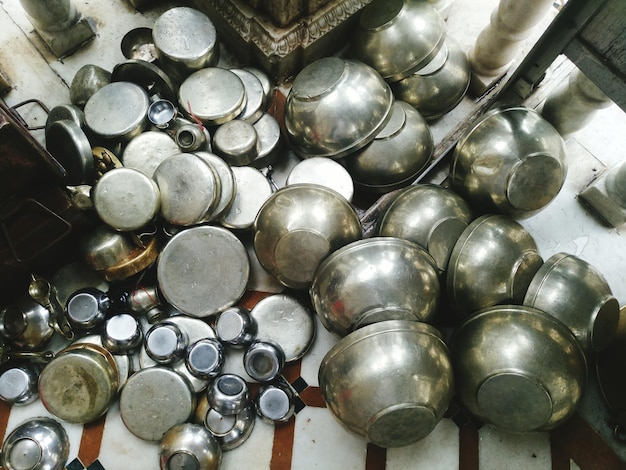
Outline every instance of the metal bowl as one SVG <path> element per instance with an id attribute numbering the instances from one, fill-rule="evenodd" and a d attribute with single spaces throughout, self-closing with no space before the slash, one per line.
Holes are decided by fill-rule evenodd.
<path id="1" fill-rule="evenodd" d="M 426 249 L 436 262 L 439 270 L 445 271 L 453 248 L 460 235 L 474 218 L 473 213 L 466 201 L 451 190 L 432 184 L 416 184 L 399 191 L 393 199 L 380 215 L 377 222 L 377 234 L 381 236 L 396 237 L 414 242 Z"/>
<path id="2" fill-rule="evenodd" d="M 543 311 L 559 319 L 571 329 L 586 353 L 603 350 L 609 346 L 616 334 L 619 320 L 619 303 L 613 295 L 609 286 L 603 275 L 590 264 L 574 255 L 558 253 L 549 258 L 537 272 L 529 286 L 523 304 Z"/>
<path id="3" fill-rule="evenodd" d="M 0 466 L 4 469 L 24 469 L 59 470 L 64 469 L 69 455 L 70 446 L 68 436 L 62 425 L 55 420 L 47 417 L 34 417 L 17 426 L 6 438 L 2 446 L 2 451 L 0 455 Z"/>
<path id="4" fill-rule="evenodd" d="M 531 235 L 516 221 L 504 215 L 485 215 L 474 220 L 462 233 L 454 247 L 449 260 L 446 279 L 448 296 L 452 304 L 459 312 L 469 313 L 498 304 L 510 303 L 521 304 L 533 277 L 543 263 L 535 242 Z"/>
<path id="5" fill-rule="evenodd" d="M 393 97 L 390 87 L 375 70 L 361 62 L 333 57 L 326 57 L 313 62 L 305 67 L 296 77 L 285 104 L 285 124 L 288 138 L 294 152 L 303 158 L 316 156 L 321 157 L 338 158 L 361 148 L 368 144 L 385 125 L 390 116 Z"/>
<path id="6" fill-rule="evenodd" d="M 456 381 L 456 392 L 464 406 L 473 414 L 482 420 L 506 431 L 524 432 L 549 430 L 561 424 L 573 414 L 582 399 L 587 378 L 587 366 L 584 354 L 577 340 L 563 323 L 553 317 L 533 308 L 525 306 L 503 305 L 488 308 L 475 314 L 457 328 L 450 340 L 451 357 Z"/>
<path id="7" fill-rule="evenodd" d="M 152 37 L 152 29 L 148 27 L 139 27 L 129 30 L 123 37 L 120 44 L 120 47 L 123 54 L 127 59 L 138 59 L 150 62 L 157 60 L 157 52 Z"/>
<path id="8" fill-rule="evenodd" d="M 395 97 L 414 106 L 427 121 L 436 120 L 456 107 L 464 97 L 470 84 L 471 70 L 466 54 L 456 41 L 448 37 L 438 54 L 428 65 L 409 76 L 390 85 Z"/>
<path id="9" fill-rule="evenodd" d="M 361 326 L 386 320 L 408 320 L 429 322 L 433 318 L 439 305 L 440 285 L 435 263 L 431 256 L 419 246 L 409 241 L 390 237 L 375 237 L 354 242 L 341 248 L 333 253 L 321 263 L 315 274 L 310 290 L 311 297 L 315 311 L 326 329 L 342 336 Z"/>
<path id="10" fill-rule="evenodd" d="M 451 187 L 475 207 L 485 212 L 498 212 L 517 217 L 529 217 L 547 206 L 558 194 L 565 180 L 566 174 L 565 152 L 563 139 L 553 126 L 535 111 L 524 107 L 510 107 L 491 110 L 481 117 L 460 139 L 454 151 L 451 169 Z"/>
<path id="11" fill-rule="evenodd" d="M 357 187 L 365 191 L 384 193 L 407 186 L 426 168 L 432 157 L 434 148 L 433 138 L 429 128 L 423 117 L 410 104 L 400 101 L 395 101 L 392 108 L 390 119 L 385 127 L 378 133 L 373 141 L 364 148 L 345 157 L 343 161 L 346 168 L 351 175 Z"/>
<path id="12" fill-rule="evenodd" d="M 354 209 L 342 195 L 324 186 L 311 184 L 296 184 L 282 188 L 269 197 L 258 212 L 254 225 L 254 250 L 261 265 L 280 282 L 288 287 L 299 289 L 308 288 L 313 278 L 314 272 L 322 260 L 337 249 L 362 237 L 362 230 L 359 219 Z"/>
<path id="13" fill-rule="evenodd" d="M 444 22 L 437 10 L 426 2 L 415 0 L 375 0 L 365 7 L 360 14 L 355 32 L 352 39 L 350 52 L 352 56 L 376 69 L 384 79 L 390 82 L 401 80 L 428 64 L 435 56 L 442 46 L 446 35 Z"/>
<path id="14" fill-rule="evenodd" d="M 177 468 L 193 468 L 199 470 L 216 470 L 220 468 L 222 460 L 222 450 L 216 438 L 203 425 L 188 423 L 182 423 L 174 426 L 167 431 L 160 440 L 159 449 L 159 462 L 161 470 L 173 470 Z"/>
<path id="15" fill-rule="evenodd" d="M 441 419 L 447 408 L 454 391 L 454 380 L 448 349 L 437 329 L 425 323 L 398 320 L 381 322 L 363 327 L 340 340 L 323 358 L 319 371 L 319 382 L 323 397 L 334 416 L 351 431 L 380 447 L 400 447 L 414 443 L 427 436 Z"/>

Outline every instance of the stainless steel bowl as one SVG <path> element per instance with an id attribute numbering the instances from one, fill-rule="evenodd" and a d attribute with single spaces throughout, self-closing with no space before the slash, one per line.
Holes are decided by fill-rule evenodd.
<path id="1" fill-rule="evenodd" d="M 465 407 L 480 419 L 506 431 L 524 432 L 549 430 L 561 424 L 575 412 L 582 399 L 587 379 L 587 365 L 583 351 L 576 339 L 563 323 L 539 310 L 526 306 L 505 305 L 487 308 L 472 316 L 457 328 L 450 340 L 451 357 L 456 381 L 456 393 Z"/>
<path id="2" fill-rule="evenodd" d="M 363 327 L 340 340 L 323 358 L 319 371 L 319 382 L 324 399 L 333 415 L 348 429 L 380 447 L 400 447 L 414 443 L 427 436 L 441 419 L 447 408 L 454 391 L 454 380 L 448 349 L 437 329 L 427 324 L 410 321 L 387 321 Z"/>
<path id="3" fill-rule="evenodd" d="M 69 455 L 70 446 L 67 434 L 63 427 L 57 421 L 47 417 L 34 417 L 17 426 L 6 438 L 2 446 L 2 451 L 0 455 L 0 464 L 3 469 L 12 470 L 25 469 L 58 470 L 64 469 Z"/>
<path id="4" fill-rule="evenodd" d="M 322 260 L 335 250 L 362 237 L 360 221 L 354 209 L 342 195 L 326 187 L 312 184 L 296 184 L 282 188 L 270 196 L 258 212 L 254 225 L 254 250 L 261 265 L 280 282 L 288 287 L 299 289 L 309 288 L 315 271 Z"/>
<path id="5" fill-rule="evenodd" d="M 172 470 L 184 468 L 192 468 L 198 470 L 216 470 L 220 468 L 222 459 L 222 451 L 216 438 L 203 425 L 188 423 L 182 423 L 174 426 L 167 431 L 160 440 L 159 449 L 159 462 L 161 470 Z"/>
<path id="6" fill-rule="evenodd" d="M 316 272 L 310 290 L 311 297 L 315 311 L 326 329 L 342 336 L 361 326 L 386 320 L 431 321 L 436 313 L 440 298 L 440 285 L 435 263 L 431 256 L 419 246 L 409 241 L 391 237 L 375 237 L 354 242 L 337 250 L 322 262 Z"/>
<path id="7" fill-rule="evenodd" d="M 399 191 L 393 199 L 379 216 L 377 222 L 377 234 L 381 236 L 396 237 L 411 241 L 426 249 L 436 262 L 439 270 L 445 271 L 453 248 L 460 235 L 474 218 L 473 212 L 465 200 L 449 189 L 433 184 L 416 184 Z"/>
<path id="8" fill-rule="evenodd" d="M 392 90 L 396 99 L 405 101 L 415 107 L 427 121 L 436 120 L 456 107 L 464 97 L 470 84 L 471 70 L 466 54 L 458 43 L 448 36 L 445 43 L 435 58 L 425 67 L 415 72 L 409 76 L 397 82 L 391 84 Z"/>
<path id="9" fill-rule="evenodd" d="M 461 313 L 469 313 L 498 304 L 509 303 L 521 304 L 533 277 L 543 263 L 535 242 L 531 235 L 516 221 L 504 215 L 484 215 L 473 221 L 462 233 L 454 247 L 449 260 L 446 279 L 448 296 L 453 306 Z"/>
<path id="10" fill-rule="evenodd" d="M 338 158 L 367 145 L 386 124 L 390 116 L 393 97 L 390 87 L 375 70 L 361 62 L 333 57 L 326 57 L 313 62 L 305 67 L 295 78 L 285 104 L 285 124 L 289 141 L 294 152 L 303 158 L 316 156 L 321 157 Z"/>
<path id="11" fill-rule="evenodd" d="M 407 186 L 426 168 L 432 157 L 434 148 L 433 138 L 428 125 L 422 116 L 410 104 L 400 101 L 395 101 L 392 108 L 391 117 L 387 124 L 366 147 L 348 155 L 343 159 L 344 165 L 353 178 L 355 185 L 365 191 L 384 193 Z"/>
<path id="12" fill-rule="evenodd" d="M 415 0 L 375 0 L 361 10 L 352 40 L 350 51 L 353 57 L 371 66 L 379 72 L 385 80 L 392 82 L 403 79 L 430 62 L 441 48 L 446 36 L 444 21 L 438 11 L 426 2 Z"/>
<path id="13" fill-rule="evenodd" d="M 485 212 L 498 212 L 517 217 L 527 217 L 543 209 L 557 196 L 565 180 L 567 172 L 563 139 L 553 126 L 535 111 L 524 107 L 506 107 L 492 110 L 483 115 L 462 137 L 457 144 L 454 152 L 450 175 L 451 187 L 475 207 Z"/>
<path id="14" fill-rule="evenodd" d="M 605 278 L 596 268 L 577 256 L 564 253 L 557 253 L 549 258 L 537 272 L 529 286 L 523 304 L 543 311 L 557 318 L 570 328 L 586 353 L 603 350 L 609 346 L 616 334 L 619 320 L 619 303 L 613 295 Z"/>

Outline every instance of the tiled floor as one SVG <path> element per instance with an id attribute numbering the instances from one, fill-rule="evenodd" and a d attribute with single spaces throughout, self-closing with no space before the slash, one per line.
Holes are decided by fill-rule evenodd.
<path id="1" fill-rule="evenodd" d="M 303 406 L 292 421 L 277 428 L 258 420 L 250 438 L 243 446 L 224 454 L 223 468 L 322 469 L 482 469 L 608 469 L 626 467 L 626 447 L 613 439 L 606 410 L 592 376 L 583 406 L 569 424 L 552 432 L 523 435 L 507 434 L 473 420 L 453 403 L 446 416 L 426 439 L 406 448 L 385 450 L 367 444 L 341 427 L 326 409 L 318 386 L 317 371 L 322 358 L 337 339 L 318 323 L 316 341 L 302 361 L 291 365 L 284 372 L 285 377 L 298 390 Z M 610 229 L 601 224 L 577 199 L 577 194 L 600 173 L 626 157 L 626 114 L 615 105 L 600 113 L 591 125 L 567 139 L 569 174 L 562 192 L 547 209 L 521 222 L 535 238 L 543 259 L 561 251 L 574 254 L 590 262 L 604 274 L 621 305 L 626 304 L 626 235 L 624 228 Z M 158 15 L 173 3 L 157 2 L 143 13 L 135 12 L 125 0 L 74 0 L 80 11 L 94 21 L 98 35 L 93 42 L 70 57 L 58 60 L 49 53 L 24 15 L 18 0 L 0 0 L 0 68 L 13 84 L 13 90 L 3 98 L 10 106 L 32 97 L 38 98 L 50 106 L 69 102 L 68 86 L 79 67 L 88 62 L 110 69 L 124 59 L 118 44 L 125 32 L 137 26 L 150 26 Z M 71 440 L 68 470 L 90 469 L 123 470 L 132 469 L 153 470 L 158 468 L 157 444 L 140 440 L 125 429 L 115 403 L 106 416 L 86 426 L 63 424 Z M 467 49 L 488 20 L 497 0 L 456 0 L 448 20 L 448 32 Z M 25 407 L 9 407 L 0 404 L 0 439 L 28 417 L 49 414 L 39 401 Z M 472 104 L 468 97 L 453 113 L 432 126 L 435 140 L 440 140 Z M 235 373 L 244 374 L 239 353 L 231 353 L 226 367 Z M 250 307 L 264 295 L 249 293 L 241 302 Z M 42 119 L 33 113 L 32 120 Z"/>

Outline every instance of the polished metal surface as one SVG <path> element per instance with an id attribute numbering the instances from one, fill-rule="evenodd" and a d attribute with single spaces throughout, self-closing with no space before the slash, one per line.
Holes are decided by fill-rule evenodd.
<path id="1" fill-rule="evenodd" d="M 247 308 L 239 306 L 233 306 L 220 313 L 216 320 L 215 329 L 217 336 L 221 342 L 231 347 L 241 349 L 249 346 L 256 337 L 257 331 L 257 324 Z"/>
<path id="2" fill-rule="evenodd" d="M 257 393 L 255 400 L 257 415 L 266 422 L 272 424 L 279 424 L 287 422 L 295 415 L 295 396 L 293 391 L 290 386 L 281 382 L 276 383 L 263 384 Z"/>
<path id="3" fill-rule="evenodd" d="M 283 149 L 280 126 L 275 118 L 268 113 L 264 113 L 254 124 L 255 129 L 259 140 L 258 154 L 255 160 L 249 164 L 256 168 L 263 168 L 275 163 L 279 160 Z"/>
<path id="4" fill-rule="evenodd" d="M 0 400 L 10 405 L 15 405 L 19 406 L 29 404 L 38 399 L 38 390 L 37 386 L 40 370 L 32 361 L 22 360 L 12 360 L 1 367 L 0 372 Z"/>
<path id="5" fill-rule="evenodd" d="M 137 319 L 128 313 L 119 313 L 108 318 L 105 322 L 101 338 L 103 345 L 114 354 L 126 354 L 134 352 L 140 346 L 143 339 L 143 334 L 141 328 Z"/>
<path id="6" fill-rule="evenodd" d="M 599 270 L 584 260 L 574 255 L 565 253 L 557 253 L 546 260 L 536 273 L 528 288 L 523 304 L 543 311 L 562 321 L 573 333 L 587 354 L 606 349 L 614 339 L 618 329 L 620 307 L 618 300 L 613 296 L 611 289 L 603 275 Z"/>
<path id="7" fill-rule="evenodd" d="M 433 59 L 445 41 L 445 23 L 435 8 L 425 2 L 414 0 L 375 0 L 361 10 L 357 26 L 351 39 L 350 54 L 355 58 L 371 66 L 379 72 L 384 79 L 390 82 L 401 80 L 424 66 Z"/>
<path id="8" fill-rule="evenodd" d="M 362 149 L 346 156 L 343 161 L 356 186 L 366 191 L 384 193 L 409 185 L 427 167 L 433 155 L 434 147 L 433 139 L 429 126 L 421 115 L 410 105 L 401 101 L 395 101 L 392 106 L 390 119 L 384 128 L 378 133 L 373 141 Z"/>
<path id="9" fill-rule="evenodd" d="M 184 77 L 197 70 L 218 64 L 219 56 L 219 47 L 216 30 L 210 19 L 202 12 L 191 7 L 181 6 L 168 9 L 157 18 L 152 27 L 152 36 L 158 57 L 167 71 L 171 71 L 178 76 Z"/>
<path id="10" fill-rule="evenodd" d="M 5 438 L 0 455 L 0 465 L 7 470 L 60 470 L 64 469 L 69 455 L 70 447 L 68 436 L 61 424 L 52 418 L 38 416 L 20 424 Z"/>
<path id="11" fill-rule="evenodd" d="M 213 136 L 212 146 L 214 153 L 221 157 L 231 166 L 242 166 L 250 163 L 257 158 L 258 154 L 259 140 L 255 127 L 247 121 L 239 119 L 235 119 L 225 123 L 218 127 Z"/>
<path id="12" fill-rule="evenodd" d="M 59 104 L 50 109 L 46 121 L 45 126 L 47 130 L 53 122 L 63 120 L 68 120 L 73 122 L 82 128 L 85 126 L 84 114 L 81 108 L 73 104 Z"/>
<path id="13" fill-rule="evenodd" d="M 94 160 L 90 143 L 85 133 L 77 123 L 71 120 L 64 119 L 55 121 L 46 126 L 45 136 L 46 140 L 46 148 L 51 155 L 57 160 L 66 171 L 65 184 L 70 185 L 92 184 L 95 176 L 94 167 Z"/>
<path id="14" fill-rule="evenodd" d="M 85 344 L 95 346 L 98 348 L 103 348 L 112 353 L 112 356 L 117 366 L 118 376 L 118 392 L 122 389 L 131 373 L 132 373 L 131 360 L 130 355 L 123 353 L 119 354 L 109 350 L 103 342 L 101 334 L 87 334 L 86 336 L 82 336 L 75 340 L 73 344 Z"/>
<path id="15" fill-rule="evenodd" d="M 364 325 L 389 320 L 405 320 L 429 322 L 433 320 L 440 302 L 441 289 L 435 262 L 425 250 L 412 242 L 394 237 L 373 237 L 351 243 L 335 251 L 322 262 L 317 270 L 309 291 L 314 309 L 325 328 L 341 336 Z"/>
<path id="16" fill-rule="evenodd" d="M 474 218 L 473 212 L 465 200 L 452 191 L 441 186 L 425 183 L 412 185 L 399 191 L 380 214 L 377 220 L 376 233 L 380 236 L 401 238 L 416 243 L 428 251 L 437 263 L 437 268 L 442 272 L 446 271 L 451 252 L 460 235 Z"/>
<path id="17" fill-rule="evenodd" d="M 247 66 L 242 69 L 254 74 L 262 85 L 264 96 L 264 102 L 266 108 L 269 105 L 272 99 L 275 86 L 268 74 L 262 70 L 256 67 Z"/>
<path id="18" fill-rule="evenodd" d="M 105 318 L 110 311 L 112 302 L 110 298 L 106 293 L 95 288 L 83 288 L 73 293 L 68 299 L 65 308 L 65 313 L 73 328 L 85 331 L 98 327 L 103 324 Z"/>
<path id="19" fill-rule="evenodd" d="M 185 361 L 187 367 L 190 372 L 197 377 L 210 379 L 220 374 L 224 365 L 225 359 L 225 351 L 223 346 L 217 339 L 211 338 L 204 338 L 190 344 L 186 352 Z"/>
<path id="20" fill-rule="evenodd" d="M 450 341 L 451 356 L 455 374 L 457 394 L 464 406 L 474 415 L 483 421 L 505 431 L 522 432 L 546 431 L 564 423 L 574 413 L 581 402 L 587 382 L 587 365 L 583 350 L 569 329 L 561 322 L 541 311 L 527 306 L 511 305 L 499 305 L 482 310 L 457 327 Z"/>
<path id="21" fill-rule="evenodd" d="M 285 363 L 285 354 L 279 344 L 265 339 L 266 340 L 256 340 L 246 349 L 243 359 L 244 368 L 247 374 L 253 379 L 259 382 L 269 382 L 275 380 L 281 372 Z"/>
<path id="22" fill-rule="evenodd" d="M 187 336 L 176 324 L 165 320 L 154 325 L 149 329 L 145 335 L 144 344 L 145 350 L 150 358 L 159 364 L 171 364 L 183 358 L 189 343 Z"/>
<path id="23" fill-rule="evenodd" d="M 153 63 L 138 59 L 130 59 L 126 61 L 118 64 L 112 69 L 111 82 L 127 82 L 136 84 L 144 89 L 151 99 L 166 99 L 170 101 L 176 101 L 176 93 L 177 87 L 170 77 L 160 68 Z"/>
<path id="24" fill-rule="evenodd" d="M 304 303 L 292 295 L 286 294 L 274 294 L 266 297 L 257 302 L 250 312 L 250 316 L 256 325 L 256 340 L 275 342 L 281 348 L 285 362 L 293 362 L 303 357 L 309 349 L 314 341 L 316 330 L 314 315 Z"/>
<path id="25" fill-rule="evenodd" d="M 159 212 L 161 204 L 161 192 L 155 181 L 140 171 L 130 168 L 116 168 L 105 173 L 97 182 L 92 189 L 92 198 L 95 210 L 101 220 L 114 229 L 120 231 L 127 231 L 138 230 L 153 220 Z"/>
<path id="26" fill-rule="evenodd" d="M 209 385 L 206 394 L 209 406 L 222 415 L 237 415 L 250 403 L 250 396 L 248 386 L 244 379 L 235 374 L 229 373 L 217 376 Z"/>
<path id="27" fill-rule="evenodd" d="M 323 397 L 329 409 L 338 420 L 350 430 L 370 442 L 381 447 L 400 447 L 412 444 L 426 437 L 443 417 L 454 392 L 454 377 L 448 349 L 438 330 L 422 322 L 395 320 L 365 326 L 343 338 L 327 352 L 321 363 L 319 371 L 319 381 Z"/>
<path id="28" fill-rule="evenodd" d="M 360 221 L 354 209 L 343 196 L 328 188 L 317 185 L 298 184 L 284 187 L 273 194 L 259 211 L 254 226 L 254 249 L 259 261 L 264 268 L 285 286 L 300 289 L 307 289 L 313 279 L 314 273 L 321 261 L 338 248 L 363 237 Z"/>
<path id="29" fill-rule="evenodd" d="M 303 160 L 294 166 L 290 171 L 287 177 L 286 185 L 298 184 L 305 183 L 322 185 L 334 190 L 346 198 L 346 200 L 351 201 L 354 194 L 354 183 L 351 175 L 341 164 L 334 160 L 326 157 L 312 157 Z"/>
<path id="30" fill-rule="evenodd" d="M 125 143 L 145 130 L 148 124 L 147 111 L 150 103 L 148 93 L 139 85 L 129 82 L 113 82 L 102 87 L 93 93 L 84 106 L 85 120 L 88 130 L 98 139 L 108 142 L 121 142 Z"/>
<path id="31" fill-rule="evenodd" d="M 257 214 L 265 202 L 269 199 L 272 194 L 272 187 L 268 179 L 258 169 L 251 167 L 231 167 L 235 182 L 235 194 L 229 209 L 223 213 L 219 220 L 222 225 L 231 229 L 247 230 L 253 227 Z"/>
<path id="32" fill-rule="evenodd" d="M 11 344 L 28 351 L 41 350 L 51 339 L 54 333 L 53 322 L 50 311 L 29 297 L 24 296 L 19 298 L 13 303 L 0 310 L 0 334 Z"/>
<path id="33" fill-rule="evenodd" d="M 246 97 L 246 104 L 242 112 L 237 118 L 253 124 L 258 120 L 265 111 L 267 103 L 265 89 L 257 75 L 250 71 L 242 68 L 234 68 L 230 70 L 237 75 L 241 80 L 244 86 Z"/>
<path id="34" fill-rule="evenodd" d="M 114 229 L 104 224 L 100 224 L 89 233 L 84 236 L 80 243 L 79 248 L 82 257 L 88 266 L 95 271 L 101 271 L 115 266 L 127 259 L 137 249 L 129 236 L 123 233 L 115 231 Z"/>
<path id="35" fill-rule="evenodd" d="M 245 88 L 240 78 L 230 70 L 218 67 L 207 67 L 191 74 L 179 87 L 178 101 L 180 108 L 188 117 L 198 119 L 206 125 L 219 125 L 235 118 L 242 112 L 246 104 Z"/>
<path id="36" fill-rule="evenodd" d="M 211 151 L 211 136 L 207 128 L 200 124 L 179 118 L 177 118 L 172 126 L 173 136 L 176 143 L 180 148 L 184 152 L 190 153 L 198 151 Z"/>
<path id="37" fill-rule="evenodd" d="M 182 423 L 172 427 L 162 437 L 159 444 L 159 463 L 161 470 L 216 470 L 220 468 L 222 460 L 222 451 L 215 437 L 203 426 L 190 423 Z"/>
<path id="38" fill-rule="evenodd" d="M 236 184 L 234 176 L 230 166 L 223 159 L 212 153 L 203 151 L 198 151 L 194 154 L 203 159 L 214 171 L 219 178 L 220 193 L 219 197 L 214 206 L 205 216 L 205 221 L 217 220 L 228 211 L 234 200 L 236 189 Z"/>
<path id="39" fill-rule="evenodd" d="M 122 53 L 126 59 L 136 59 L 143 60 L 147 62 L 154 62 L 157 58 L 156 48 L 153 42 L 152 35 L 152 29 L 148 27 L 138 27 L 130 30 L 123 36 L 120 45 Z"/>
<path id="40" fill-rule="evenodd" d="M 118 393 L 119 377 L 118 367 L 112 355 L 105 349 L 92 344 L 83 344 L 77 343 L 69 346 L 56 355 L 42 370 L 39 380 L 39 394 L 42 403 L 50 413 L 63 420 L 73 423 L 90 423 L 105 413 Z"/>
<path id="41" fill-rule="evenodd" d="M 157 275 L 160 292 L 167 301 L 181 312 L 194 317 L 206 317 L 217 313 L 235 304 L 241 297 L 245 291 L 249 275 L 249 261 L 245 247 L 232 232 L 220 227 L 210 226 L 201 226 L 187 229 L 175 234 L 161 251 L 157 267 Z"/>
<path id="42" fill-rule="evenodd" d="M 86 103 L 93 94 L 100 89 L 111 82 L 111 72 L 95 64 L 87 64 L 79 68 L 72 80 L 70 86 L 70 99 L 71 103 L 83 109 Z"/>
<path id="43" fill-rule="evenodd" d="M 202 425 L 207 429 L 215 436 L 223 451 L 232 450 L 242 445 L 250 436 L 255 426 L 256 418 L 254 402 L 251 401 L 242 411 L 235 415 L 226 415 L 220 413 L 209 405 L 206 394 L 203 394 L 199 399 L 194 415 L 194 422 Z"/>
<path id="44" fill-rule="evenodd" d="M 564 183 L 567 172 L 563 139 L 556 130 L 534 110 L 523 107 L 504 107 L 489 111 L 479 118 L 464 134 L 456 145 L 450 170 L 451 188 L 467 200 L 473 207 L 484 212 L 498 212 L 517 217 L 529 217 L 542 209 L 556 197 Z"/>
<path id="45" fill-rule="evenodd" d="M 164 159 L 154 171 L 153 178 L 159 189 L 161 199 L 160 212 L 162 218 L 169 223 L 176 225 L 187 226 L 196 224 L 202 221 L 207 213 L 211 212 L 219 198 L 221 189 L 220 182 L 212 166 L 208 165 L 205 160 L 191 153 L 177 153 Z"/>
<path id="46" fill-rule="evenodd" d="M 124 167 L 137 170 L 152 178 L 157 167 L 167 158 L 181 152 L 180 148 L 172 138 L 167 134 L 163 132 L 153 131 L 145 131 L 138 135 L 128 142 L 123 151 L 121 158 Z"/>
<path id="47" fill-rule="evenodd" d="M 295 77 L 285 105 L 285 124 L 288 138 L 295 153 L 303 158 L 316 156 L 338 158 L 355 151 L 371 142 L 379 131 L 385 126 L 389 117 L 393 99 L 391 89 L 375 70 L 361 62 L 341 59 L 337 57 L 327 57 L 315 61 L 308 65 Z"/>
<path id="48" fill-rule="evenodd" d="M 438 55 L 443 55 L 443 61 L 438 68 L 427 70 L 431 64 L 426 67 L 415 72 L 402 80 L 391 84 L 392 90 L 396 99 L 404 101 L 415 107 L 420 114 L 429 122 L 437 119 L 448 113 L 458 105 L 467 92 L 470 83 L 471 71 L 468 59 L 463 49 L 454 39 L 447 37 Z M 432 61 L 437 61 L 437 57 Z"/>
<path id="49" fill-rule="evenodd" d="M 543 263 L 535 241 L 530 233 L 525 230 L 523 226 L 513 219 L 503 215 L 485 215 L 473 220 L 461 234 L 451 253 L 446 277 L 448 297 L 453 307 L 463 314 L 470 314 L 484 308 L 507 302 L 521 304 L 533 278 Z"/>
<path id="50" fill-rule="evenodd" d="M 158 99 L 151 103 L 148 109 L 148 118 L 151 124 L 160 129 L 166 129 L 171 126 L 177 116 L 178 112 L 174 104 L 170 101 L 166 99 Z"/>

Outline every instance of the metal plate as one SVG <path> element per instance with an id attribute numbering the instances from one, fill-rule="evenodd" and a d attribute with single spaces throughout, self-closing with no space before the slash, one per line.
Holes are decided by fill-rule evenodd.
<path id="1" fill-rule="evenodd" d="M 206 317 L 217 313 L 235 304 L 241 297 L 245 291 L 248 280 L 250 268 L 247 253 L 243 245 L 234 234 L 224 228 L 211 226 L 200 226 L 184 230 L 173 236 L 160 253 L 157 268 L 157 276 L 160 292 L 168 302 L 182 313 L 195 317 Z"/>
<path id="2" fill-rule="evenodd" d="M 121 158 L 122 162 L 125 167 L 135 169 L 152 178 L 156 169 L 160 163 L 170 156 L 180 153 L 180 149 L 172 137 L 163 132 L 155 131 L 146 131 L 131 140 L 125 148 Z"/>
<path id="3" fill-rule="evenodd" d="M 351 176 L 343 166 L 334 160 L 326 157 L 313 157 L 302 161 L 292 168 L 287 178 L 286 184 L 310 183 L 322 185 L 334 190 L 343 196 L 350 202 L 354 194 L 354 184 Z"/>
<path id="4" fill-rule="evenodd" d="M 258 136 L 259 142 L 258 157 L 249 165 L 257 168 L 263 168 L 274 163 L 278 160 L 281 149 L 281 136 L 280 127 L 277 121 L 271 114 L 264 113 L 259 120 L 253 124 Z"/>
<path id="5" fill-rule="evenodd" d="M 46 142 L 46 148 L 50 153 L 61 165 L 66 171 L 65 183 L 69 185 L 92 184 L 94 179 L 94 160 L 90 143 L 87 137 L 79 125 L 73 121 L 65 119 L 50 123 L 45 132 Z"/>
<path id="6" fill-rule="evenodd" d="M 240 115 L 237 118 L 253 124 L 260 118 L 264 111 L 266 103 L 266 97 L 264 87 L 260 80 L 255 74 L 248 70 L 242 69 L 231 69 L 242 81 L 245 89 L 246 97 L 246 104 L 244 109 Z"/>
<path id="7" fill-rule="evenodd" d="M 221 158 L 209 152 L 200 151 L 195 153 L 214 169 L 219 178 L 221 191 L 219 199 L 211 211 L 206 215 L 205 220 L 208 221 L 217 219 L 229 209 L 234 199 L 236 188 L 235 179 L 230 166 Z"/>
<path id="8" fill-rule="evenodd" d="M 235 178 L 236 186 L 236 193 L 232 204 L 228 212 L 221 218 L 221 222 L 225 227 L 237 229 L 248 229 L 252 227 L 257 214 L 263 204 L 272 195 L 272 189 L 270 184 L 266 177 L 257 169 L 250 167 L 233 167 L 232 171 Z"/>
<path id="9" fill-rule="evenodd" d="M 302 303 L 292 296 L 281 294 L 266 297 L 260 301 L 252 308 L 250 315 L 257 324 L 256 340 L 271 340 L 278 344 L 284 350 L 286 362 L 291 362 L 301 358 L 308 350 L 312 343 L 315 336 L 315 321 L 313 315 Z"/>

